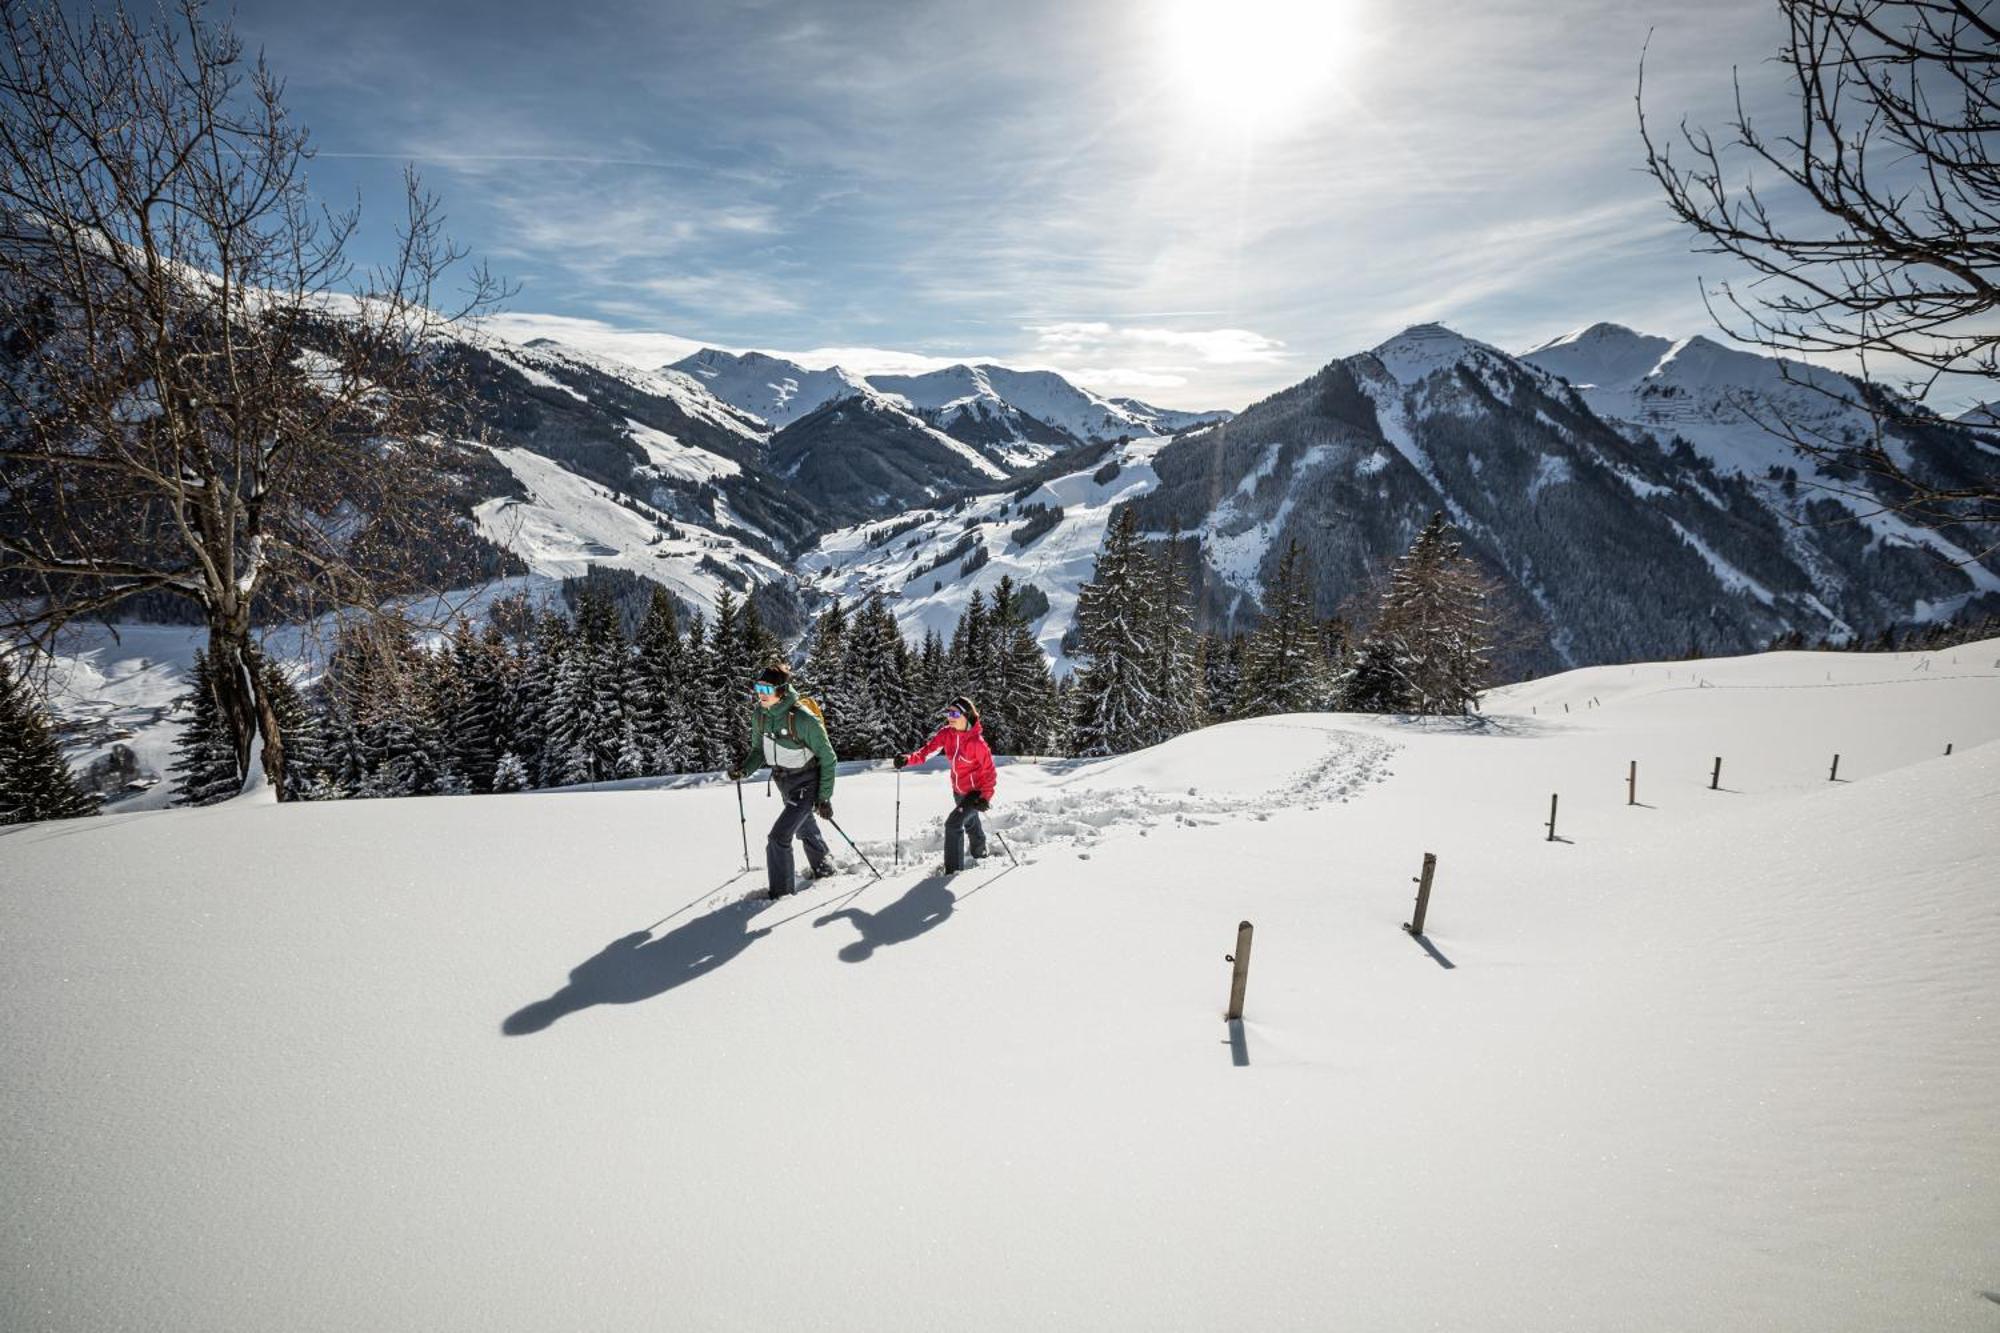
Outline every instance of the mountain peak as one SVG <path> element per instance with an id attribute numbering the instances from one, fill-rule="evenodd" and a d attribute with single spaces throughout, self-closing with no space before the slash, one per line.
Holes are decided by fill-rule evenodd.
<path id="1" fill-rule="evenodd" d="M 1441 368 L 1456 364 L 1477 353 L 1504 354 L 1486 344 L 1460 334 L 1440 323 L 1428 322 L 1411 326 L 1370 350 L 1392 376 L 1403 385 L 1413 384 Z"/>
<path id="2" fill-rule="evenodd" d="M 1556 337 L 1522 354 L 1520 360 L 1557 376 L 1580 388 L 1634 384 L 1651 373 L 1678 345 L 1666 338 L 1642 333 L 1617 323 L 1599 322 Z"/>

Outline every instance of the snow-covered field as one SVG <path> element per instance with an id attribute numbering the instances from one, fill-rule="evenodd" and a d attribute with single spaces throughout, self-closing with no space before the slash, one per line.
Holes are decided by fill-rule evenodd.
<path id="1" fill-rule="evenodd" d="M 1477 727 L 1318 714 L 1233 723 L 1112 761 L 1005 764 L 992 821 L 1016 850 L 948 883 L 908 866 L 935 859 L 945 780 L 934 766 L 901 778 L 905 869 L 890 866 L 897 778 L 885 769 L 843 775 L 834 806 L 887 879 L 845 876 L 778 905 L 749 902 L 728 784 L 291 806 L 237 804 L 5 830 L 0 845 L 0 1328 L 17 1329 L 1079 1328 L 1994 1329 L 2000 1275 L 2000 641 L 1923 655 L 1795 654 L 1583 670 L 1495 692 Z M 1221 1020 L 1237 921 L 1256 923 L 1245 1024 L 1233 1034 Z M 1423 852 L 1439 855 L 1427 942 L 1403 933 Z M 753 836 L 775 809 L 746 786 Z"/>

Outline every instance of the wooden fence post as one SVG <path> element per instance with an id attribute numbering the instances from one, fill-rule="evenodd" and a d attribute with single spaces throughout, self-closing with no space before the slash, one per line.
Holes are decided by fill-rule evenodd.
<path id="1" fill-rule="evenodd" d="M 1836 781 L 1840 756 L 1837 752 L 1833 757 L 1832 763 L 1829 774 L 1829 781 Z"/>
<path id="2" fill-rule="evenodd" d="M 1628 774 L 1628 806 L 1636 805 L 1636 760 L 1630 760 Z"/>
<path id="3" fill-rule="evenodd" d="M 1719 776 L 1722 763 L 1722 758 L 1719 756 L 1714 759 L 1714 765 L 1711 778 L 1711 790 L 1715 790 L 1719 789 Z"/>
<path id="4" fill-rule="evenodd" d="M 1243 921 L 1239 924 L 1235 952 L 1225 958 L 1233 964 L 1230 1002 L 1224 1018 L 1228 1021 L 1241 1020 L 1246 988 L 1253 928 L 1251 922 Z"/>
<path id="5" fill-rule="evenodd" d="M 1556 827 L 1557 809 L 1559 794 L 1552 794 L 1551 801 L 1551 811 L 1548 822 L 1548 831 L 1547 840 L 1552 841 L 1556 840 Z"/>
<path id="6" fill-rule="evenodd" d="M 1412 922 L 1404 924 L 1404 929 L 1414 936 L 1422 937 L 1436 863 L 1436 854 L 1426 852 L 1423 857 L 1421 875 L 1413 880 L 1419 885 Z"/>

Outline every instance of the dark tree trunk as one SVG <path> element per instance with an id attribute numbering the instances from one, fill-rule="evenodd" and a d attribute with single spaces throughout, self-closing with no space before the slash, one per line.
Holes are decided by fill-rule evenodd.
<path id="1" fill-rule="evenodd" d="M 247 625 L 224 624 L 210 626 L 210 652 L 213 686 L 221 715 L 228 720 L 239 774 L 247 776 L 251 768 L 252 746 L 261 739 L 261 760 L 265 775 L 279 800 L 285 800 L 283 739 L 264 684 L 262 656 L 251 642 Z"/>

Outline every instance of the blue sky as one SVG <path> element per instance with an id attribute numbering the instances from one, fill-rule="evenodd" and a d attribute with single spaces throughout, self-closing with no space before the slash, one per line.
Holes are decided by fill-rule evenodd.
<path id="1" fill-rule="evenodd" d="M 1694 255 L 1642 168 L 1632 99 L 1641 45 L 1650 37 L 1648 107 L 1668 122 L 1685 112 L 1719 127 L 1737 64 L 1755 105 L 1783 113 L 1776 5 L 1754 0 L 1478 0 L 1229 0 L 987 0 L 983 3 L 478 3 L 366 0 L 327 6 L 239 0 L 236 27 L 288 79 L 288 102 L 315 134 L 314 187 L 338 200 L 358 189 L 372 227 L 394 222 L 398 174 L 410 160 L 445 201 L 453 234 L 521 286 L 499 331 L 556 334 L 653 365 L 703 344 L 770 350 L 867 372 L 980 357 L 1057 368 L 1090 387 L 1181 407 L 1240 406 L 1414 323 L 1433 319 L 1514 351 L 1600 318 L 1671 336 L 1710 331 L 1696 279 L 1732 276 L 1720 258 Z"/>

